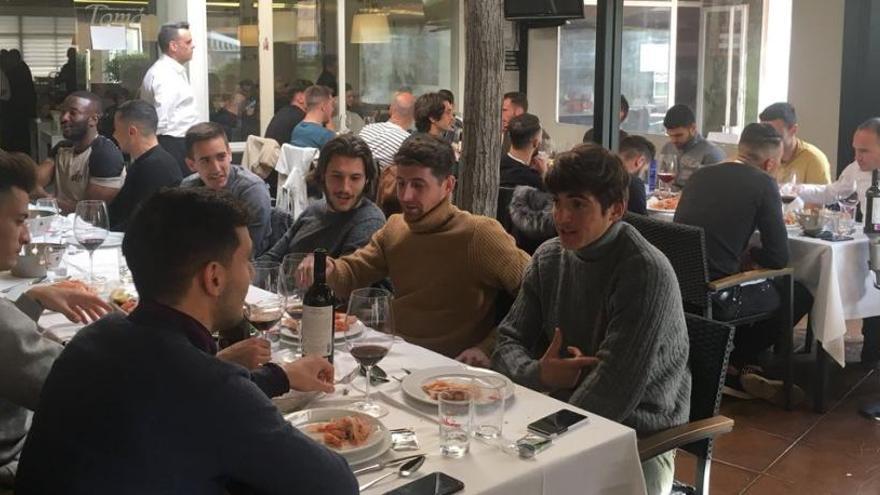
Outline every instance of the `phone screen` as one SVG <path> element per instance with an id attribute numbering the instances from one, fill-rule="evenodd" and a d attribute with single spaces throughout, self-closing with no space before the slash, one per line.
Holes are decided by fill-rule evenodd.
<path id="1" fill-rule="evenodd" d="M 400 487 L 394 490 L 388 492 L 383 495 L 448 495 L 459 492 L 464 489 L 464 484 L 459 480 L 440 472 L 434 472 Z"/>
<path id="2" fill-rule="evenodd" d="M 544 417 L 528 425 L 528 430 L 538 433 L 545 436 L 556 436 L 566 431 L 577 423 L 587 419 L 585 415 L 567 409 L 563 409 Z"/>

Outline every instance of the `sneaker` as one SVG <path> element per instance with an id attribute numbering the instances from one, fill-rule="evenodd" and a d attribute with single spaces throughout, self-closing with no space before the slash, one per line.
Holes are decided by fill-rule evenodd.
<path id="1" fill-rule="evenodd" d="M 740 376 L 740 381 L 744 390 L 751 395 L 765 400 L 777 406 L 784 407 L 785 403 L 784 383 L 780 380 L 772 380 L 760 375 L 756 373 L 748 373 Z M 791 395 L 791 404 L 794 405 L 803 401 L 805 397 L 805 391 L 795 384 L 792 384 Z"/>

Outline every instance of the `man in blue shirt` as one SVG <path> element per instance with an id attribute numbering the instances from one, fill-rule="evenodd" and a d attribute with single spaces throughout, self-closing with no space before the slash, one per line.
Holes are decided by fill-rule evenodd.
<path id="1" fill-rule="evenodd" d="M 289 143 L 296 147 L 322 148 L 325 143 L 334 137 L 335 133 L 327 128 L 333 115 L 333 105 L 334 101 L 330 89 L 324 86 L 313 85 L 305 90 L 306 110 L 306 116 L 292 131 Z"/>

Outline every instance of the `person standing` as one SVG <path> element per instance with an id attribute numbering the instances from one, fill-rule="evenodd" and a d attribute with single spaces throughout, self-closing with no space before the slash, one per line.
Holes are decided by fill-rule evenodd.
<path id="1" fill-rule="evenodd" d="M 187 21 L 162 25 L 158 37 L 158 43 L 162 54 L 147 72 L 142 83 L 140 97 L 155 107 L 159 119 L 157 131 L 159 144 L 176 159 L 183 176 L 189 175 L 189 170 L 185 162 L 186 152 L 184 137 L 188 129 L 199 122 L 198 113 L 195 106 L 194 94 L 187 75 L 187 70 L 183 65 L 192 59 L 194 47 L 192 36 Z"/>

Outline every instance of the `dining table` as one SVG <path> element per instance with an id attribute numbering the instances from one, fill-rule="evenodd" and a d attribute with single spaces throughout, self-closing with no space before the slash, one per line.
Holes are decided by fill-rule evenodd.
<path id="1" fill-rule="evenodd" d="M 425 453 L 426 461 L 419 471 L 407 479 L 394 475 L 363 492 L 381 494 L 433 472 L 441 472 L 461 481 L 465 487 L 461 493 L 510 495 L 561 494 L 641 495 L 646 491 L 638 451 L 636 433 L 633 429 L 522 386 L 514 385 L 513 396 L 506 402 L 501 438 L 492 442 L 471 438 L 469 450 L 462 458 L 452 459 L 441 454 L 437 407 L 413 399 L 399 383 L 410 373 L 438 368 L 454 368 L 466 373 L 474 369 L 449 358 L 396 337 L 389 353 L 379 364 L 389 377 L 388 382 L 374 387 L 372 397 L 390 411 L 379 420 L 388 429 L 408 428 L 415 432 L 419 450 L 382 452 L 374 461 L 385 461 L 417 453 Z M 512 446 L 517 439 L 527 435 L 527 424 L 561 409 L 568 409 L 586 415 L 589 421 L 553 439 L 551 446 L 529 459 L 522 458 Z M 333 394 L 290 392 L 274 400 L 282 415 L 294 414 L 298 411 L 328 408 L 345 408 L 362 398 L 365 378 L 358 376 L 349 383 L 339 384 Z M 95 273 L 101 278 L 96 287 L 105 297 L 112 289 L 121 287 L 134 293 L 131 281 L 125 279 L 125 262 L 117 246 L 96 249 L 94 257 Z M 68 321 L 60 314 L 46 311 L 38 322 L 45 332 L 63 342 L 73 338 L 81 326 Z M 71 248 L 62 261 L 69 277 L 87 279 L 88 256 L 84 250 Z M 356 364 L 343 341 L 336 343 L 334 364 L 337 381 L 353 376 Z M 28 288 L 33 279 L 17 279 L 6 273 L 0 273 L 0 290 L 12 289 L 0 295 L 13 299 Z M 273 361 L 284 363 L 298 359 L 299 351 L 296 343 L 283 339 L 273 345 Z M 359 474 L 358 481 L 362 484 L 378 476 L 397 470 L 395 466 Z M 261 290 L 251 287 L 246 300 L 250 303 L 261 297 Z M 296 467 L 296 459 L 289 459 L 290 467 Z M 354 463 L 353 470 L 363 466 Z"/>

